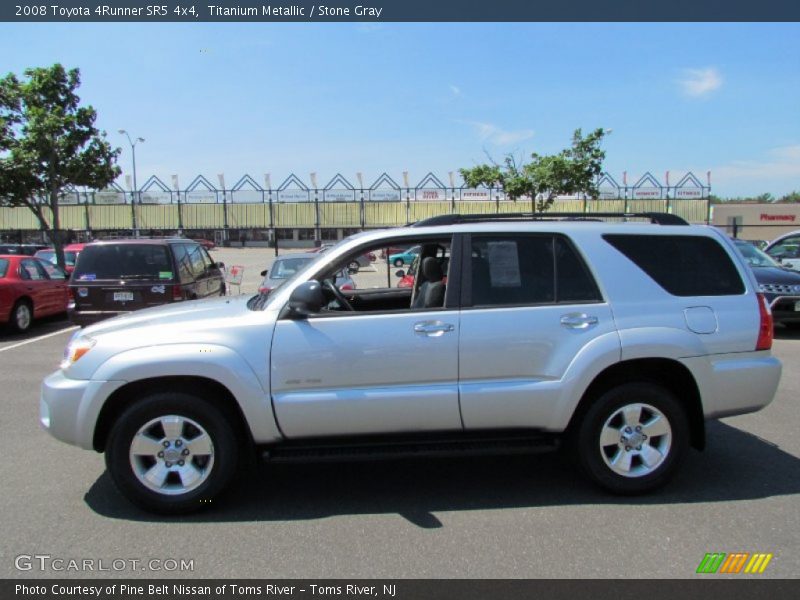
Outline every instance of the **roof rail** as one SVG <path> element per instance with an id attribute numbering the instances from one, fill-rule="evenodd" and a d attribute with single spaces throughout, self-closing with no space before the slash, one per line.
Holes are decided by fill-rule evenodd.
<path id="1" fill-rule="evenodd" d="M 569 213 L 534 213 L 529 212 L 523 213 L 471 214 L 449 214 L 432 217 L 410 224 L 411 227 L 435 226 L 497 221 L 540 221 L 559 220 L 582 221 L 598 221 L 604 218 L 644 218 L 649 219 L 651 223 L 661 225 L 676 225 L 685 226 L 690 224 L 682 218 L 673 214 L 656 212 L 633 212 L 619 213 L 613 212 Z"/>

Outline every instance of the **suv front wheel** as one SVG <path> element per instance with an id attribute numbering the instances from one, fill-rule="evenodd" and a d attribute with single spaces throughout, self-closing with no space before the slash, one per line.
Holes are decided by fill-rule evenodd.
<path id="1" fill-rule="evenodd" d="M 601 395 L 588 410 L 579 426 L 576 440 L 580 463 L 591 479 L 612 492 L 620 494 L 638 494 L 651 491 L 665 484 L 673 475 L 688 444 L 688 424 L 684 409 L 671 392 L 660 386 L 649 383 L 630 383 L 617 386 Z"/>
<path id="2" fill-rule="evenodd" d="M 187 512 L 205 507 L 224 490 L 237 468 L 238 448 L 232 426 L 226 417 L 214 406 L 202 398 L 186 393 L 165 392 L 152 394 L 136 402 L 119 417 L 111 431 L 106 451 L 106 466 L 116 486 L 131 502 L 147 510 L 167 514 Z"/>

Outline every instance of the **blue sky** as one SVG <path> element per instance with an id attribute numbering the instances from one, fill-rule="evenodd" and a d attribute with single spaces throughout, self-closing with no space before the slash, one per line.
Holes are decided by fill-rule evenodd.
<path id="1" fill-rule="evenodd" d="M 82 70 L 81 98 L 99 111 L 98 124 L 123 151 L 119 164 L 129 173 L 131 153 L 118 128 L 147 139 L 137 149 L 138 181 L 154 173 L 167 182 L 177 173 L 183 186 L 201 172 L 213 182 L 223 172 L 229 185 L 246 172 L 260 182 L 268 171 L 275 186 L 292 171 L 308 182 L 308 172 L 316 171 L 321 186 L 339 171 L 352 182 L 361 170 L 368 185 L 384 170 L 397 180 L 408 169 L 412 186 L 430 170 L 446 181 L 448 172 L 507 154 L 553 153 L 568 145 L 573 129 L 611 128 L 605 144 L 606 168 L 619 182 L 627 170 L 629 184 L 649 170 L 662 182 L 668 169 L 673 183 L 688 170 L 703 178 L 711 169 L 713 192 L 726 197 L 768 192 L 778 196 L 800 188 L 800 24 L 463 24 L 221 24 L 0 24 L 0 73 L 58 62 Z"/>

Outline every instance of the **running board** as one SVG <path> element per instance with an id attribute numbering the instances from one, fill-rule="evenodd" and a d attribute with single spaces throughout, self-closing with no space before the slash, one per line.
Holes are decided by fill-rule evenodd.
<path id="1" fill-rule="evenodd" d="M 556 450 L 559 446 L 559 438 L 555 435 L 540 434 L 533 437 L 473 437 L 462 439 L 455 438 L 416 440 L 364 441 L 354 439 L 338 442 L 323 440 L 302 443 L 290 442 L 262 449 L 262 459 L 272 462 L 364 461 L 424 457 L 447 457 L 451 456 L 529 454 Z"/>

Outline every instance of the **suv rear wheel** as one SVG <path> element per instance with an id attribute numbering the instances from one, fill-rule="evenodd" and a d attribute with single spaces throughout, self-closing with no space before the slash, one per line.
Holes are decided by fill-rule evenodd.
<path id="1" fill-rule="evenodd" d="M 612 388 L 597 399 L 588 410 L 579 426 L 577 434 L 577 448 L 581 465 L 592 480 L 614 493 L 623 494 L 637 494 L 651 491 L 665 484 L 673 475 L 688 445 L 688 425 L 685 411 L 672 393 L 660 386 L 649 383 L 629 383 Z"/>
<path id="2" fill-rule="evenodd" d="M 205 507 L 224 490 L 237 470 L 238 450 L 233 428 L 224 414 L 206 400 L 187 393 L 166 392 L 152 394 L 136 402 L 121 415 L 111 430 L 106 451 L 106 466 L 116 486 L 133 503 L 147 510 L 167 514 L 188 512 Z"/>

